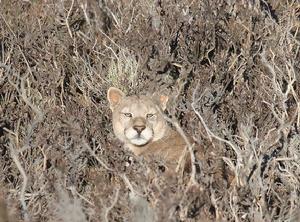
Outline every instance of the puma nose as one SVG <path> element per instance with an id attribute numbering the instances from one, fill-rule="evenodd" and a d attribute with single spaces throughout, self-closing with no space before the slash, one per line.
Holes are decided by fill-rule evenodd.
<path id="1" fill-rule="evenodd" d="M 137 131 L 136 132 L 140 134 L 146 127 L 143 125 L 141 126 L 133 126 L 133 129 Z"/>

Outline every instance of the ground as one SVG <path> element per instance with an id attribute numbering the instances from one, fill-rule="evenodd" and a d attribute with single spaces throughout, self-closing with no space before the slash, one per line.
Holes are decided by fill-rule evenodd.
<path id="1" fill-rule="evenodd" d="M 158 221 L 299 221 L 300 189 L 300 74 L 300 4 L 296 1 L 256 0 L 246 1 L 216 0 L 212 1 L 174 0 L 159 1 L 125 0 L 77 0 L 69 1 L 1 0 L 0 12 L 0 221 L 79 221 L 132 221 L 133 208 L 129 196 L 133 191 L 142 194 L 155 211 Z M 196 172 L 181 172 L 172 176 L 164 174 L 164 163 L 160 160 L 147 161 L 124 149 L 112 133 L 111 114 L 105 92 L 111 86 L 115 86 L 130 94 L 140 93 L 145 94 L 161 93 L 170 97 L 166 114 L 171 118 L 170 125 L 178 123 L 189 139 L 195 154 L 203 152 L 196 162 Z"/>

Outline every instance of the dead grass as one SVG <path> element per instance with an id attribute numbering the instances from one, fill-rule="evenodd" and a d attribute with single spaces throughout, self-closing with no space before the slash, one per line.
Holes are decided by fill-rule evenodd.
<path id="1" fill-rule="evenodd" d="M 122 0 L 88 1 L 84 0 L 62 1 L 11 1 L 5 0 L 0 2 L 0 193 L 5 204 L 1 204 L 2 222 L 7 216 L 14 221 L 131 221 L 132 205 L 128 199 L 129 192 L 147 197 L 154 208 L 159 221 L 299 221 L 300 175 L 300 89 L 299 85 L 300 75 L 300 4 L 296 1 L 255 0 L 251 1 L 156 1 Z M 111 131 L 110 113 L 106 99 L 106 90 L 113 85 L 131 93 L 166 92 L 171 98 L 168 109 L 168 114 L 179 121 L 184 132 L 191 140 L 190 148 L 196 151 L 201 147 L 205 150 L 203 158 L 193 160 L 196 164 L 192 176 L 193 184 L 189 183 L 191 176 L 187 173 L 173 177 L 163 176 L 161 160 L 146 162 L 123 149 Z M 155 172 L 155 177 L 150 176 L 149 169 Z"/>

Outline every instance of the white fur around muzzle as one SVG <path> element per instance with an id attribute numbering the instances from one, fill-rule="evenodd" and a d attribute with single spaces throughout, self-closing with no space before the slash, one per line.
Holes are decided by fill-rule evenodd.
<path id="1" fill-rule="evenodd" d="M 153 137 L 153 133 L 152 130 L 147 127 L 142 131 L 140 135 L 138 134 L 136 130 L 135 130 L 131 127 L 125 130 L 125 135 L 128 140 L 133 144 L 139 146 L 147 144 L 152 138 Z"/>

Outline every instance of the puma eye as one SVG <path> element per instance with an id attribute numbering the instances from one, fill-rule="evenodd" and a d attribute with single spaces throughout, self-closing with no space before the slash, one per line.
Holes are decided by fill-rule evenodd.
<path id="1" fill-rule="evenodd" d="M 124 116 L 130 118 L 132 117 L 132 114 L 130 113 L 123 113 Z"/>
<path id="2" fill-rule="evenodd" d="M 146 116 L 148 119 L 156 117 L 155 116 L 155 114 L 147 114 Z"/>

